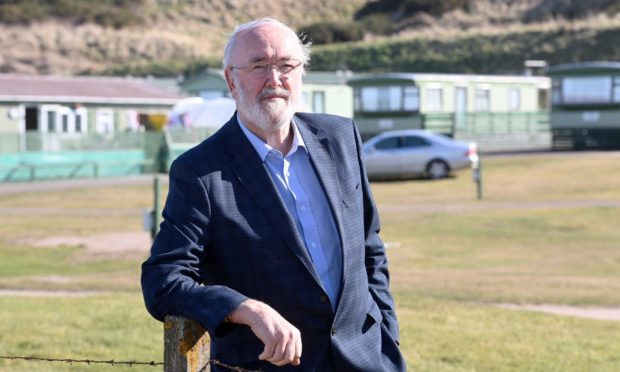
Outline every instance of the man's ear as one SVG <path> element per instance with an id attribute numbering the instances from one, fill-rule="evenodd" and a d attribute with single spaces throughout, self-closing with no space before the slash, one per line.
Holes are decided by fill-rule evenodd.
<path id="1" fill-rule="evenodd" d="M 225 69 L 224 71 L 225 79 L 227 83 L 228 89 L 231 94 L 233 97 L 235 96 L 236 88 L 234 80 L 232 74 L 233 73 L 231 69 Z"/>

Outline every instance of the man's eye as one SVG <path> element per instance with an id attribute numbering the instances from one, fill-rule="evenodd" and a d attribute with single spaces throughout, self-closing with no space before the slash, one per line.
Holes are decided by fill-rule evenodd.
<path id="1" fill-rule="evenodd" d="M 251 66 L 250 71 L 255 72 L 259 72 L 259 73 L 263 72 L 267 70 L 267 65 L 253 65 L 255 66 Z"/>
<path id="2" fill-rule="evenodd" d="M 279 70 L 283 72 L 290 72 L 295 67 L 293 64 L 289 63 L 283 63 L 285 64 L 280 64 L 278 67 Z"/>

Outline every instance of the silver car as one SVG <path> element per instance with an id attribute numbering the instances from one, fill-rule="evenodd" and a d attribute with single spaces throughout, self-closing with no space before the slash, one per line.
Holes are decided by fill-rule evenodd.
<path id="1" fill-rule="evenodd" d="M 448 137 L 423 130 L 400 130 L 384 132 L 370 139 L 362 145 L 362 156 L 368 175 L 370 179 L 401 178 L 406 178 L 423 176 L 435 179 L 447 177 L 453 171 L 470 167 L 473 160 L 477 159 L 476 143 L 471 143 L 455 141 Z"/>

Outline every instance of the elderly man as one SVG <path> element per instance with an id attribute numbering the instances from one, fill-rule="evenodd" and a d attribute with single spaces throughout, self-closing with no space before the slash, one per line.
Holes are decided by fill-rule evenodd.
<path id="1" fill-rule="evenodd" d="M 309 58 L 309 49 L 290 28 L 276 20 L 267 18 L 240 25 L 231 36 L 225 50 L 224 69 L 229 89 L 237 104 L 237 112 L 218 132 L 177 159 L 170 169 L 170 187 L 160 232 L 153 243 L 151 256 L 142 266 L 142 283 L 146 307 L 160 321 L 168 313 L 197 319 L 209 332 L 212 338 L 211 357 L 221 362 L 247 369 L 318 371 L 400 371 L 406 368 L 398 347 L 398 327 L 393 300 L 388 287 L 388 273 L 384 245 L 378 236 L 379 221 L 360 156 L 360 138 L 352 120 L 330 115 L 295 113 L 300 100 L 303 73 Z"/>

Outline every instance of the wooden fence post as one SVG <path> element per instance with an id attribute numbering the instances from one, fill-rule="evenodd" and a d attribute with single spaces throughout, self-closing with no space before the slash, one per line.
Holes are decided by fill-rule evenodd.
<path id="1" fill-rule="evenodd" d="M 195 320 L 177 316 L 166 316 L 164 323 L 164 372 L 190 372 L 207 371 L 207 367 L 210 357 L 210 341 L 209 336 L 205 329 Z"/>

